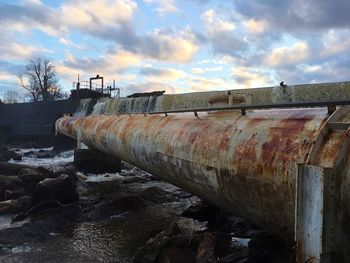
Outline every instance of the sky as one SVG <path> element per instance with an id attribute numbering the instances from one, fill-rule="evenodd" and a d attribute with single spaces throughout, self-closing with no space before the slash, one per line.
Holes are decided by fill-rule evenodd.
<path id="1" fill-rule="evenodd" d="M 26 64 L 32 59 L 41 58 L 50 60 L 55 66 L 60 85 L 64 91 L 69 91 L 80 73 L 80 80 L 86 80 L 98 74 L 103 76 L 108 85 L 114 79 L 123 96 L 136 92 L 164 90 L 168 93 L 174 93 L 247 88 L 278 85 L 282 80 L 290 85 L 295 84 L 342 81 L 350 80 L 350 0 L 229 0 L 80 0 L 70 1 L 38 0 L 0 1 L 0 98 L 8 89 L 23 93 L 18 84 L 17 76 L 23 72 Z"/>

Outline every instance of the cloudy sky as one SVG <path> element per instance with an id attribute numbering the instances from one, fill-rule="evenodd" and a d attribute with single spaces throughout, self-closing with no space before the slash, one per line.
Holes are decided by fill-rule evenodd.
<path id="1" fill-rule="evenodd" d="M 0 96 L 8 89 L 19 91 L 16 77 L 23 69 L 30 59 L 40 57 L 49 59 L 55 64 L 61 87 L 68 92 L 79 73 L 82 80 L 98 74 L 104 76 L 107 82 L 114 79 L 122 90 L 122 95 L 138 92 L 164 89 L 169 93 L 177 93 L 198 91 L 256 87 L 275 85 L 282 81 L 292 84 L 339 81 L 350 80 L 350 0 L 221 0 L 217 1 L 201 0 L 67 0 L 60 1 L 46 0 L 0 0 Z"/>

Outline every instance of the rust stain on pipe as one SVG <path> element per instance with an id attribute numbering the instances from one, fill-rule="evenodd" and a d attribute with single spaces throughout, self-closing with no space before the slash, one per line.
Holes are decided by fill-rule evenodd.
<path id="1" fill-rule="evenodd" d="M 72 117 L 62 117 L 56 122 L 57 131 L 75 139 L 80 134 L 82 141 L 88 146 L 113 155 L 140 168 L 153 174 L 159 178 L 178 186 L 247 219 L 252 223 L 277 231 L 283 230 L 287 235 L 292 235 L 294 228 L 295 184 L 298 164 L 305 163 L 309 153 L 329 115 L 326 108 L 309 108 L 305 109 L 278 109 L 249 111 L 244 116 L 238 111 L 224 111 L 201 113 L 197 117 L 192 113 L 184 113 L 164 115 L 127 115 Z M 339 147 L 345 139 L 343 134 L 331 134 L 329 140 L 325 140 L 317 160 L 318 165 L 334 165 Z"/>

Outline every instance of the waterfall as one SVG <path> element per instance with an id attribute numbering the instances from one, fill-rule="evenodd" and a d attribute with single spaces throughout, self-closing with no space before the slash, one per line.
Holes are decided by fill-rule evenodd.
<path id="1" fill-rule="evenodd" d="M 80 100 L 80 103 L 75 113 L 74 112 L 74 116 L 78 117 L 85 116 L 89 114 L 91 110 L 91 106 L 90 105 L 92 101 L 92 99 L 84 99 Z"/>

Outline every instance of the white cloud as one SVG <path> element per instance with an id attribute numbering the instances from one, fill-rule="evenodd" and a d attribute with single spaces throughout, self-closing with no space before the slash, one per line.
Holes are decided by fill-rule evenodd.
<path id="1" fill-rule="evenodd" d="M 330 30 L 325 33 L 323 37 L 323 47 L 321 52 L 321 56 L 330 56 L 335 55 L 341 53 L 348 53 L 350 49 L 350 29 L 345 29 L 347 30 Z"/>
<path id="2" fill-rule="evenodd" d="M 185 77 L 186 74 L 181 70 L 176 69 L 172 68 L 157 69 L 149 68 L 151 67 L 146 67 L 142 69 L 141 69 L 140 73 L 146 77 L 147 82 L 153 82 L 170 81 L 174 81 Z"/>
<path id="3" fill-rule="evenodd" d="M 213 33 L 219 31 L 227 31 L 225 32 L 233 31 L 236 27 L 234 23 L 229 21 L 226 21 L 218 17 L 218 16 L 214 10 L 212 9 L 203 12 L 201 16 L 201 17 L 204 21 L 209 33 Z"/>
<path id="4" fill-rule="evenodd" d="M 307 44 L 303 42 L 299 42 L 289 47 L 284 47 L 276 48 L 272 50 L 271 54 L 266 57 L 265 62 L 267 65 L 272 66 L 286 65 L 298 63 L 302 61 L 303 61 L 309 57 L 309 48 Z"/>
<path id="5" fill-rule="evenodd" d="M 79 1 L 68 2 L 63 4 L 60 8 L 60 12 L 63 20 L 65 24 L 78 27 L 82 29 L 87 26 L 91 30 L 96 30 L 105 28 L 110 26 L 114 26 L 120 23 L 126 23 L 130 21 L 134 13 L 137 9 L 137 2 L 130 0 L 120 0 L 116 1 L 106 0 L 77 0 Z"/>
<path id="6" fill-rule="evenodd" d="M 168 61 L 180 63 L 187 63 L 191 61 L 194 54 L 198 51 L 199 47 L 196 43 L 195 37 L 192 32 L 186 30 L 176 33 L 178 34 L 170 34 L 164 33 L 160 31 L 156 31 L 148 34 L 143 40 L 143 44 L 139 47 L 139 53 L 147 57 L 165 61 Z"/>
<path id="7" fill-rule="evenodd" d="M 167 13 L 172 13 L 181 11 L 175 6 L 174 0 L 144 0 L 144 2 L 149 4 L 152 3 L 156 3 L 160 6 L 155 10 L 161 15 L 163 15 Z"/>
<path id="8" fill-rule="evenodd" d="M 245 88 L 260 87 L 265 86 L 272 83 L 272 81 L 268 73 L 263 71 L 259 69 L 253 68 L 244 67 L 240 66 L 242 67 L 237 67 L 231 68 L 232 72 L 232 77 L 241 88 Z"/>
<path id="9" fill-rule="evenodd" d="M 216 66 L 214 67 L 207 67 L 203 68 L 197 67 L 191 68 L 191 72 L 194 74 L 203 74 L 207 72 L 219 72 L 223 70 L 223 67 L 221 66 Z"/>
<path id="10" fill-rule="evenodd" d="M 194 67 L 196 68 L 191 68 L 191 72 L 194 74 L 204 74 L 205 72 L 206 71 L 202 68 Z"/>
<path id="11" fill-rule="evenodd" d="M 260 20 L 250 19 L 242 22 L 242 23 L 247 31 L 254 34 L 258 34 L 261 33 L 265 31 L 267 26 L 267 22 L 264 20 Z"/>

